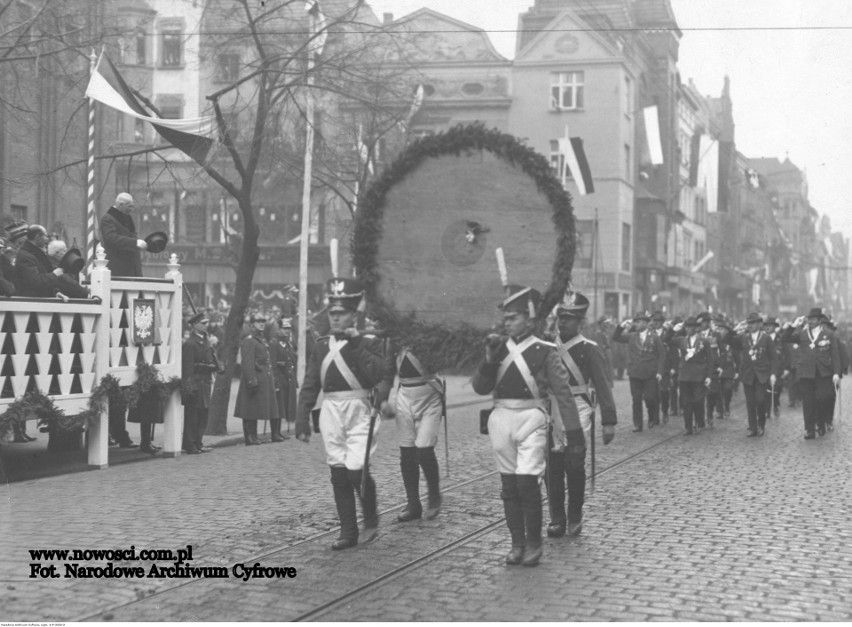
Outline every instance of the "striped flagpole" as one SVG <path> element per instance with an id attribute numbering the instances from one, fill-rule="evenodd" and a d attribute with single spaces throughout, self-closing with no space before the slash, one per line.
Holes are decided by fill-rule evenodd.
<path id="1" fill-rule="evenodd" d="M 88 278 L 91 273 L 95 256 L 96 220 L 95 203 L 95 100 L 88 97 L 88 153 L 87 184 L 86 259 L 85 273 Z M 97 57 L 93 48 L 90 58 L 90 76 L 94 73 Z"/>

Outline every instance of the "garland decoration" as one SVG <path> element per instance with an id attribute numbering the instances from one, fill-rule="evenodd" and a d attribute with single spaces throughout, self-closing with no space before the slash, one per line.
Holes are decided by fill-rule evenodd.
<path id="1" fill-rule="evenodd" d="M 75 417 L 67 417 L 62 409 L 57 407 L 51 398 L 45 395 L 36 388 L 26 392 L 23 396 L 9 404 L 6 410 L 0 417 L 0 436 L 5 436 L 12 428 L 14 423 L 23 423 L 29 420 L 31 416 L 37 416 L 39 423 L 54 423 L 61 429 L 74 430 Z"/>
<path id="2" fill-rule="evenodd" d="M 166 402 L 175 390 L 182 388 L 182 380 L 178 377 L 172 377 L 167 381 L 163 380 L 156 366 L 141 362 L 136 369 L 137 377 L 135 382 L 122 391 L 125 400 L 130 409 L 136 408 L 144 396 L 156 396 L 161 403 Z"/>
<path id="3" fill-rule="evenodd" d="M 548 312 L 556 305 L 570 284 L 576 247 L 574 218 L 570 195 L 555 176 L 547 159 L 512 136 L 495 129 L 486 129 L 482 123 L 454 126 L 441 133 L 416 140 L 392 162 L 358 199 L 358 209 L 351 238 L 352 261 L 358 276 L 363 282 L 371 313 L 391 337 L 409 345 L 427 369 L 434 371 L 468 371 L 484 357 L 484 336 L 491 330 L 479 329 L 463 323 L 451 327 L 418 321 L 415 315 L 400 313 L 379 295 L 378 288 L 382 278 L 377 261 L 387 195 L 391 189 L 419 167 L 428 158 L 472 153 L 485 150 L 522 171 L 533 179 L 539 192 L 547 198 L 553 210 L 552 219 L 556 235 L 556 253 L 550 284 L 543 297 L 541 311 Z"/>

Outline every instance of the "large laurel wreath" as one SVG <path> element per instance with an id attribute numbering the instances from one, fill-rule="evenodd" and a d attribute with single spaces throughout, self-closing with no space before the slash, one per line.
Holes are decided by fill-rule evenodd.
<path id="1" fill-rule="evenodd" d="M 408 314 L 398 312 L 380 296 L 378 289 L 382 276 L 376 260 L 383 231 L 383 220 L 388 192 L 429 158 L 486 150 L 524 172 L 534 180 L 537 188 L 548 200 L 553 209 L 552 217 L 557 241 L 557 252 L 549 287 L 544 296 L 541 311 L 550 311 L 562 295 L 570 282 L 575 252 L 575 228 L 571 198 L 554 175 L 547 159 L 512 136 L 478 123 L 470 125 L 457 125 L 439 134 L 422 138 L 412 143 L 361 195 L 351 240 L 352 261 L 358 276 L 364 282 L 371 313 L 387 331 L 389 335 L 409 345 L 426 367 L 435 372 L 465 372 L 475 366 L 484 356 L 484 336 L 489 331 L 461 323 L 452 327 L 425 323 Z"/>

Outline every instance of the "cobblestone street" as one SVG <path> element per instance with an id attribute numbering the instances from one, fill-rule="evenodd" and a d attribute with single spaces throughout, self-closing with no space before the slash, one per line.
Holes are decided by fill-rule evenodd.
<path id="1" fill-rule="evenodd" d="M 450 381 L 450 478 L 442 477 L 446 503 L 438 519 L 403 525 L 393 522 L 404 501 L 393 422 L 383 424 L 374 467 L 383 517 L 377 542 L 337 554 L 328 549 L 336 533 L 336 516 L 321 441 L 316 435 L 307 446 L 293 440 L 277 445 L 220 447 L 212 454 L 119 465 L 107 469 L 6 484 L 0 527 L 0 618 L 7 621 L 144 620 L 293 620 L 458 539 L 466 540 L 308 618 L 322 620 L 715 620 L 852 620 L 852 490 L 847 479 L 852 469 L 852 419 L 842 416 L 835 432 L 815 441 L 804 441 L 800 410 L 783 407 L 780 419 L 770 419 L 764 438 L 746 438 L 742 394 L 735 397 L 733 415 L 695 437 L 681 437 L 682 419 L 676 416 L 660 428 L 633 434 L 627 381 L 615 383 L 620 425 L 611 446 L 598 445 L 597 471 L 638 455 L 598 476 L 595 493 L 587 497 L 583 535 L 545 541 L 545 557 L 538 569 L 508 568 L 502 562 L 510 544 L 504 523 L 477 534 L 476 530 L 502 519 L 502 504 L 488 438 L 478 434 L 478 410 L 489 402 L 476 396 L 461 377 Z M 72 579 L 30 579 L 30 549 L 178 549 L 192 545 L 194 567 L 227 567 L 228 579 Z M 297 577 L 243 580 L 233 577 L 233 564 L 297 568 Z M 442 476 L 445 470 L 443 435 L 438 447 Z M 149 567 L 151 563 L 125 561 L 115 565 Z M 107 561 L 88 561 L 88 566 L 105 566 Z"/>

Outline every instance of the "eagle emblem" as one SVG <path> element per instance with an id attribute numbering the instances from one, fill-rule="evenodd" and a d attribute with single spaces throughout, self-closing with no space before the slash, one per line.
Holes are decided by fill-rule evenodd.
<path id="1" fill-rule="evenodd" d="M 344 289 L 345 285 L 343 281 L 333 281 L 330 285 L 331 294 L 335 296 L 340 296 L 344 294 Z"/>

